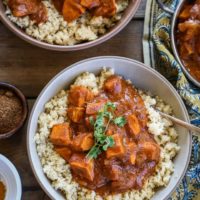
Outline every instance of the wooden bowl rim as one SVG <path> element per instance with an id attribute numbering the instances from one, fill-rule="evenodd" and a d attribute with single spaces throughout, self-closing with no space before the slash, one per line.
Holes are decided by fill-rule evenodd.
<path id="1" fill-rule="evenodd" d="M 0 90 L 1 88 L 3 89 L 7 89 L 15 93 L 15 94 L 20 100 L 22 104 L 23 110 L 22 118 L 20 122 L 15 128 L 8 132 L 1 134 L 0 135 L 0 139 L 4 139 L 9 137 L 11 136 L 19 130 L 24 124 L 27 118 L 28 112 L 28 106 L 27 101 L 23 93 L 16 87 L 15 86 L 5 82 L 0 82 Z"/>

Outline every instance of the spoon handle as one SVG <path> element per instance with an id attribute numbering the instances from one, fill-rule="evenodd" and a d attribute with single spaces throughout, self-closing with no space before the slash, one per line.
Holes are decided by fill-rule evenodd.
<path id="1" fill-rule="evenodd" d="M 160 111 L 158 111 L 160 114 L 162 116 L 169 119 L 173 122 L 183 127 L 185 127 L 185 128 L 190 130 L 191 131 L 197 132 L 200 133 L 200 128 L 184 121 L 177 118 L 171 116 Z"/>

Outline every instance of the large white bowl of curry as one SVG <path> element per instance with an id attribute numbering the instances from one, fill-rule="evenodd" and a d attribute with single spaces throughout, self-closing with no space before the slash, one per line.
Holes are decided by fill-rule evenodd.
<path id="1" fill-rule="evenodd" d="M 0 1 L 0 21 L 6 26 L 15 34 L 22 39 L 34 45 L 45 49 L 57 51 L 72 51 L 84 49 L 95 46 L 104 42 L 115 36 L 118 33 L 129 23 L 135 14 L 140 4 L 141 0 L 130 0 L 128 6 L 124 12 L 122 18 L 111 28 L 104 34 L 103 35 L 98 37 L 96 40 L 85 42 L 79 44 L 73 45 L 59 45 L 47 43 L 36 39 L 32 37 L 25 33 L 25 31 L 16 25 L 12 22 L 10 20 L 6 15 L 5 10 L 6 12 L 6 9 L 3 3 L 3 1 Z M 45 11 L 41 11 L 35 16 L 37 16 L 36 21 L 42 21 L 46 18 L 45 13 Z M 21 8 L 22 13 L 17 14 L 20 15 L 18 16 L 23 15 L 24 11 L 26 8 L 22 1 L 17 1 L 16 0 L 17 6 L 19 2 L 23 3 L 22 4 L 19 8 L 19 12 Z M 57 2 L 55 6 L 59 8 L 60 7 L 59 2 L 64 2 L 62 0 L 58 1 L 54 1 Z M 35 19 L 34 16 L 33 14 L 33 18 Z M 92 1 L 92 5 L 94 4 Z M 70 18 L 72 17 L 67 17 Z"/>
<path id="2" fill-rule="evenodd" d="M 172 106 L 175 116 L 189 123 L 189 117 L 183 101 L 170 83 L 161 75 L 157 72 L 141 63 L 127 58 L 117 57 L 112 57 L 98 57 L 89 59 L 76 63 L 62 71 L 50 81 L 42 91 L 35 103 L 31 113 L 28 125 L 27 144 L 29 158 L 32 169 L 37 180 L 43 189 L 48 195 L 50 198 L 60 200 L 64 199 L 61 193 L 57 191 L 52 187 L 51 183 L 45 175 L 42 168 L 36 149 L 36 145 L 34 141 L 34 137 L 37 129 L 38 117 L 43 112 L 45 103 L 47 102 L 61 90 L 65 87 L 67 89 L 74 79 L 82 73 L 88 71 L 97 74 L 101 71 L 103 66 L 106 66 L 114 69 L 116 74 L 123 76 L 123 78 L 131 80 L 136 87 L 146 91 L 151 91 L 152 94 L 160 96 L 166 103 Z M 152 199 L 157 200 L 168 199 L 172 193 L 176 188 L 185 174 L 189 161 L 191 153 L 191 134 L 186 129 L 177 126 L 176 128 L 179 136 L 178 145 L 182 148 L 174 160 L 175 170 L 168 185 L 158 190 Z"/>

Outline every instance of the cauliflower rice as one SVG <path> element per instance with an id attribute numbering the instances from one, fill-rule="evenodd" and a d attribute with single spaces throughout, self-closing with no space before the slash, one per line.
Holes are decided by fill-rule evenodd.
<path id="1" fill-rule="evenodd" d="M 85 199 L 90 200 L 100 200 L 104 199 L 109 200 L 135 200 L 150 199 L 154 194 L 156 188 L 167 185 L 174 170 L 173 158 L 175 157 L 180 148 L 177 144 L 178 135 L 171 121 L 163 118 L 160 115 L 152 106 L 168 114 L 172 114 L 172 110 L 170 106 L 166 104 L 158 97 L 153 97 L 149 94 L 139 91 L 139 92 L 145 103 L 149 118 L 148 127 L 149 132 L 153 134 L 156 141 L 159 145 L 161 150 L 160 156 L 160 160 L 156 168 L 156 172 L 154 176 L 149 177 L 144 185 L 143 189 L 141 191 L 135 190 L 128 191 L 122 194 L 112 195 L 103 198 L 95 192 L 82 187 L 72 179 L 72 176 L 69 165 L 53 150 L 53 145 L 48 139 L 52 126 L 59 123 L 62 123 L 68 120 L 66 116 L 67 106 L 67 92 L 69 91 L 62 90 L 48 102 L 46 103 L 44 112 L 39 116 L 37 132 L 35 136 L 35 140 L 37 148 L 37 152 L 41 162 L 44 172 L 51 182 L 53 187 L 63 193 L 66 199 L 71 200 L 81 200 Z M 98 77 L 93 74 L 88 72 L 81 75 L 75 80 L 74 85 L 81 85 L 86 87 L 97 93 L 102 86 L 106 78 L 115 73 L 112 69 L 107 70 L 105 68 Z"/>
<path id="2" fill-rule="evenodd" d="M 127 0 L 119 0 L 116 2 L 117 6 L 117 11 L 115 15 L 111 18 L 104 18 L 100 16 L 99 17 L 93 16 L 87 12 L 78 19 L 68 24 L 55 8 L 51 0 L 44 0 L 42 1 L 47 9 L 48 14 L 48 18 L 47 22 L 38 25 L 34 24 L 34 21 L 30 20 L 29 16 L 21 18 L 13 16 L 10 9 L 7 5 L 8 0 L 2 0 L 6 6 L 6 14 L 10 20 L 25 31 L 29 35 L 37 39 L 38 40 L 46 42 L 51 44 L 64 45 L 74 45 L 85 41 L 89 41 L 96 40 L 99 36 L 104 34 L 120 20 L 123 14 L 123 11 L 127 8 L 129 1 Z"/>

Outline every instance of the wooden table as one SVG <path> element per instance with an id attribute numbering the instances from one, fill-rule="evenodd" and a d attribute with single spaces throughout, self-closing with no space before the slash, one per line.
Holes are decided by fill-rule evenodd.
<path id="1" fill-rule="evenodd" d="M 50 79 L 63 69 L 73 63 L 90 57 L 106 55 L 112 55 L 128 57 L 141 61 L 143 61 L 142 50 L 142 42 L 144 19 L 146 0 L 143 0 L 137 13 L 134 18 L 122 32 L 110 40 L 96 47 L 95 47 L 77 52 L 56 52 L 44 50 L 33 46 L 21 40 L 8 30 L 5 26 L 0 23 L 0 81 L 8 82 L 15 85 L 23 91 L 28 100 L 30 111 L 35 100 L 42 89 Z M 33 174 L 28 160 L 26 146 L 26 125 L 15 135 L 8 139 L 0 141 L 0 153 L 9 158 L 15 165 L 20 175 L 23 188 L 22 200 L 45 200 L 49 199 L 37 182 Z"/>

